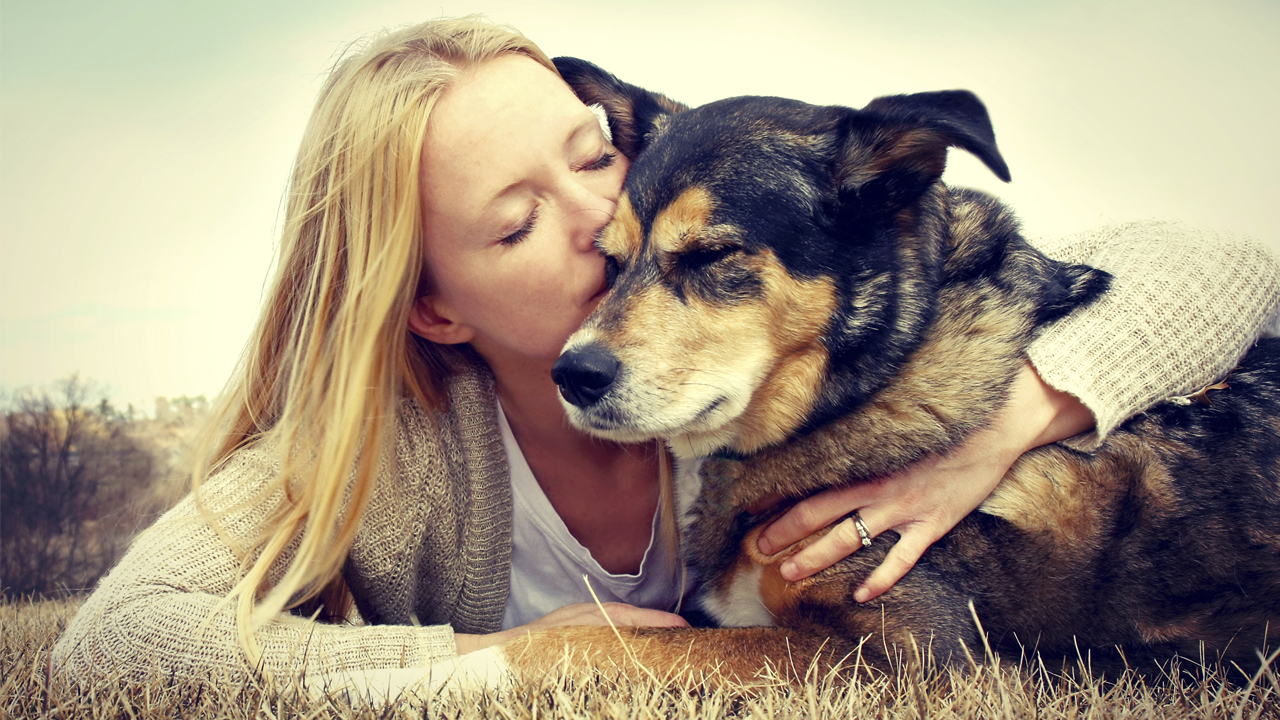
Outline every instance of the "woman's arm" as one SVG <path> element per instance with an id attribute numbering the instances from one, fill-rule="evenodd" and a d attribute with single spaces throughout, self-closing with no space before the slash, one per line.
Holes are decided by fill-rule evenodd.
<path id="1" fill-rule="evenodd" d="M 854 596 L 860 602 L 874 598 L 897 582 L 933 542 L 984 501 L 1019 455 L 1032 448 L 1065 439 L 1084 450 L 1095 446 L 1122 421 L 1166 398 L 1194 393 L 1227 373 L 1280 311 L 1280 259 L 1256 242 L 1167 223 L 1141 223 L 1107 228 L 1041 247 L 1046 253 L 1065 261 L 1086 263 L 1113 273 L 1116 281 L 1103 299 L 1046 328 L 1029 349 L 1030 363 L 1015 383 L 1010 400 L 991 425 L 945 457 L 931 457 L 902 472 L 873 483 L 828 491 L 797 504 L 761 534 L 760 549 L 767 554 L 779 550 L 857 509 L 873 535 L 893 528 L 901 539 Z M 820 571 L 862 547 L 853 521 L 845 520 L 782 566 L 783 576 L 794 581 Z"/>
<path id="2" fill-rule="evenodd" d="M 1027 352 L 1044 381 L 1081 399 L 1095 414 L 1097 431 L 1071 443 L 1082 450 L 1094 447 L 1116 426 L 1159 401 L 1196 392 L 1226 375 L 1275 317 L 1280 303 L 1280 258 L 1258 242 L 1175 223 L 1146 222 L 1110 227 L 1039 245 L 1044 252 L 1060 260 L 1089 264 L 1114 274 L 1113 286 L 1099 301 L 1044 329 Z"/>
<path id="3" fill-rule="evenodd" d="M 1009 401 L 995 416 L 991 425 L 974 434 L 948 455 L 927 457 L 905 470 L 872 483 L 863 483 L 830 490 L 800 503 L 779 518 L 761 536 L 760 549 L 770 554 L 856 509 L 873 537 L 891 528 L 901 535 L 882 563 L 854 594 L 859 603 L 879 596 L 905 575 L 928 547 L 986 499 L 1018 457 L 1028 450 L 1081 433 L 1095 425 L 1091 411 L 1075 398 L 1048 386 L 1028 363 L 1015 379 Z M 785 562 L 779 570 L 789 580 L 801 579 L 830 566 L 862 546 L 852 519 L 837 524 L 832 531 Z"/>
<path id="4" fill-rule="evenodd" d="M 142 680 L 157 675 L 204 679 L 243 678 L 251 671 L 238 644 L 233 608 L 220 605 L 239 576 L 240 562 L 226 542 L 202 519 L 191 495 L 137 538 L 124 558 L 101 582 L 74 617 L 53 651 L 53 667 L 80 681 L 116 675 Z M 262 668 L 279 678 L 306 676 L 311 682 L 328 683 L 356 669 L 422 667 L 455 655 L 454 633 L 449 626 L 346 626 L 323 624 L 283 613 L 260 628 L 257 635 L 263 653 Z M 228 507 L 253 496 L 271 474 L 270 462 L 262 452 L 242 451 L 202 487 L 212 506 Z M 264 518 L 269 503 L 256 502 L 223 518 L 223 527 L 237 542 L 245 542 Z"/>

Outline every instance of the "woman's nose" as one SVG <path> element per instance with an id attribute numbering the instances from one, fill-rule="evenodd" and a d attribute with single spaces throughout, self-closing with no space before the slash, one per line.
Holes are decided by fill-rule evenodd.
<path id="1" fill-rule="evenodd" d="M 583 184 L 569 197 L 565 211 L 565 220 L 566 228 L 573 240 L 575 247 L 584 250 L 590 250 L 594 248 L 595 239 L 601 230 L 610 222 L 617 207 L 617 194 L 609 195 L 602 194 L 596 189 Z"/>
<path id="2" fill-rule="evenodd" d="M 603 171 L 576 171 L 564 176 L 564 209 L 567 227 L 576 248 L 582 251 L 594 251 L 596 239 L 602 229 L 613 219 L 629 167 L 629 161 L 619 153 L 612 164 Z"/>

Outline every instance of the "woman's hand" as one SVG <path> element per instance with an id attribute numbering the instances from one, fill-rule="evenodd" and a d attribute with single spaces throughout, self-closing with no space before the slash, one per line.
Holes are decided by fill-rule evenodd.
<path id="1" fill-rule="evenodd" d="M 479 635 L 455 634 L 455 641 L 460 655 L 516 639 L 530 633 L 558 626 L 585 625 L 612 625 L 620 627 L 687 627 L 688 623 L 680 615 L 618 603 L 610 602 L 599 605 L 592 603 L 581 603 L 564 606 L 530 623 L 493 634 Z"/>
<path id="2" fill-rule="evenodd" d="M 891 529 L 901 536 L 882 563 L 855 592 L 855 600 L 863 603 L 884 593 L 913 567 L 925 550 L 986 499 L 1018 457 L 1030 449 L 1075 435 L 1094 426 L 1093 414 L 1076 398 L 1047 386 L 1030 364 L 1026 364 L 1012 385 L 1010 399 L 988 427 L 971 435 L 964 443 L 945 456 L 930 456 L 902 471 L 875 481 L 827 490 L 797 504 L 772 523 L 760 536 L 759 550 L 770 555 L 857 510 L 872 537 Z M 784 578 L 795 582 L 827 568 L 860 548 L 862 542 L 851 517 L 834 526 L 830 532 L 787 560 L 780 569 Z"/>

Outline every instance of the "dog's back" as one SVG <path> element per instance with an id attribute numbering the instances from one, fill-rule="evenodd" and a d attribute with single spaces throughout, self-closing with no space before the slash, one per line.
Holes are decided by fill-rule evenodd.
<path id="1" fill-rule="evenodd" d="M 1260 341 L 1227 379 L 1191 397 L 1164 402 L 1123 424 L 1094 452 L 1080 454 L 1058 444 L 1034 451 L 1019 461 L 972 522 L 1009 539 L 993 549 L 1000 564 L 1017 568 L 1010 580 L 1026 584 L 975 594 L 995 630 L 998 617 L 1004 638 L 1073 654 L 1077 646 L 1111 650 L 1123 645 L 1130 659 L 1168 659 L 1175 651 L 1198 658 L 1201 648 L 1247 667 L 1257 665 L 1255 650 L 1267 643 L 1268 626 L 1280 617 L 1280 338 Z"/>

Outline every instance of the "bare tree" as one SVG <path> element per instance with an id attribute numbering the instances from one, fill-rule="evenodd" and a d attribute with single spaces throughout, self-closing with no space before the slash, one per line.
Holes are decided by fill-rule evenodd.
<path id="1" fill-rule="evenodd" d="M 130 506 L 130 499 L 151 489 L 156 462 L 142 441 L 129 432 L 130 418 L 114 409 L 105 397 L 95 398 L 92 387 L 73 376 L 56 384 L 56 392 L 23 392 L 5 403 L 0 435 L 0 585 L 4 595 L 40 594 L 51 596 L 88 587 L 113 564 L 137 530 L 138 508 Z"/>

